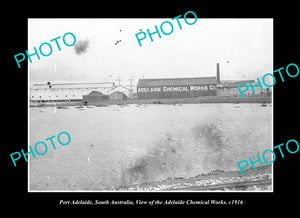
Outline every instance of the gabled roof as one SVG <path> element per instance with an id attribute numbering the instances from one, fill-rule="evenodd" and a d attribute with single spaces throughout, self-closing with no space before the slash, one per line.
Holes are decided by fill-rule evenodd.
<path id="1" fill-rule="evenodd" d="M 217 83 L 216 78 L 217 77 L 195 77 L 193 78 L 172 78 L 152 79 L 140 79 L 137 85 L 138 86 L 142 87 L 151 86 L 175 86 L 194 85 L 200 85 L 213 84 Z"/>
<path id="2" fill-rule="evenodd" d="M 68 89 L 77 88 L 111 88 L 115 86 L 116 85 L 112 82 L 72 82 L 68 83 L 51 83 L 48 85 L 47 83 L 43 84 L 32 84 L 34 85 L 30 88 L 33 89 L 46 89 L 51 87 L 52 89 L 59 88 L 70 88 Z"/>
<path id="3" fill-rule="evenodd" d="M 130 89 L 122 85 L 118 85 L 114 87 L 113 86 L 112 91 L 115 89 L 119 88 L 123 88 L 127 90 L 128 90 Z"/>

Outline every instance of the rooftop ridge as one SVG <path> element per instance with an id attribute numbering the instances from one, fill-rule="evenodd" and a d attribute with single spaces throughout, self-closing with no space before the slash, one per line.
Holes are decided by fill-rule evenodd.
<path id="1" fill-rule="evenodd" d="M 72 85 L 87 84 L 114 84 L 114 82 L 71 82 L 69 83 L 51 83 L 48 85 Z M 36 83 L 38 84 L 33 84 L 33 86 L 44 86 L 49 84 L 46 83 Z"/>
<path id="2" fill-rule="evenodd" d="M 138 82 L 137 86 L 161 86 L 163 85 L 168 86 L 172 86 L 193 85 L 199 85 L 216 84 L 217 82 L 217 78 L 214 76 L 210 77 L 198 77 L 174 78 L 170 78 L 150 79 L 140 79 Z"/>
<path id="3" fill-rule="evenodd" d="M 210 78 L 208 79 L 216 78 L 216 76 L 211 76 L 209 77 L 191 77 L 175 78 L 153 78 L 139 79 L 140 80 L 170 80 L 177 79 L 175 80 L 183 79 L 181 80 L 194 79 L 206 79 Z"/>

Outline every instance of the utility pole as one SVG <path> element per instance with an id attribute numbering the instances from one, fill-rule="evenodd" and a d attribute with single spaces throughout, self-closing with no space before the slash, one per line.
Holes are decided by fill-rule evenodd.
<path id="1" fill-rule="evenodd" d="M 121 79 L 119 74 L 118 80 L 117 78 L 118 84 L 120 87 L 120 83 Z"/>
<path id="2" fill-rule="evenodd" d="M 132 83 L 134 79 L 133 80 L 132 72 L 129 80 L 130 82 L 130 89 L 132 89 Z"/>

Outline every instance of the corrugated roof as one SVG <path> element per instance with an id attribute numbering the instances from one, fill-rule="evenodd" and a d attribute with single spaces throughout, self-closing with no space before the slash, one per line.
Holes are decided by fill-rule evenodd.
<path id="1" fill-rule="evenodd" d="M 193 85 L 197 85 L 214 84 L 217 82 L 216 79 L 216 77 L 196 77 L 192 78 L 172 78 L 152 79 L 139 79 L 137 86 L 143 87 L 148 86 L 174 86 Z"/>
<path id="2" fill-rule="evenodd" d="M 48 85 L 49 84 L 32 84 L 34 85 L 30 88 L 33 89 L 45 89 L 49 88 L 50 85 L 52 89 L 68 88 L 70 89 L 75 88 L 111 88 L 115 86 L 116 85 L 112 82 L 89 82 L 84 83 L 84 82 L 77 83 L 73 82 L 74 83 L 52 83 Z"/>

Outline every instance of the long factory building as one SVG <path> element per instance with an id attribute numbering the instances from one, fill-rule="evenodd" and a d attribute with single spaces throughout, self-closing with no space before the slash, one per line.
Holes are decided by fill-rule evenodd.
<path id="1" fill-rule="evenodd" d="M 217 96 L 217 86 L 220 82 L 220 75 L 219 64 L 217 64 L 217 70 L 216 77 L 204 77 L 182 78 L 174 78 L 152 79 L 140 79 L 137 85 L 137 93 L 138 99 L 147 99 L 178 98 L 186 98 L 204 96 Z"/>
<path id="2" fill-rule="evenodd" d="M 216 86 L 217 82 L 216 77 L 201 77 L 197 78 L 177 78 L 155 79 L 140 79 L 137 85 L 137 93 L 138 99 L 151 99 L 158 98 L 156 99 L 169 98 L 186 98 L 204 96 L 217 96 L 217 91 Z"/>

